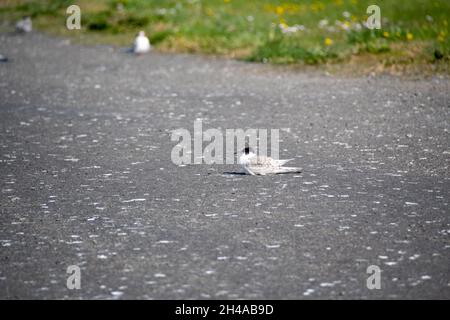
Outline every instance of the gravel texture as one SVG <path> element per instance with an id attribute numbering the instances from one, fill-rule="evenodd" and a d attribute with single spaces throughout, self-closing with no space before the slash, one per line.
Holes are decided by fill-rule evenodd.
<path id="1" fill-rule="evenodd" d="M 267 66 L 198 56 L 154 54 L 138 57 L 106 46 L 84 47 L 36 33 L 22 36 L 1 33 L 0 52 L 10 60 L 0 64 L 0 299 L 226 299 L 403 298 L 410 299 L 427 298 L 450 299 L 450 226 L 449 213 L 450 177 L 450 80 L 442 77 L 414 81 L 384 76 L 352 78 L 286 71 Z M 201 117 L 204 128 L 290 128 L 281 131 L 280 158 L 295 158 L 289 165 L 301 166 L 304 173 L 261 177 L 240 174 L 238 165 L 199 165 L 175 166 L 171 161 L 171 129 L 183 128 L 193 131 L 193 121 Z M 381 268 L 381 290 L 366 288 L 367 267 L 374 264 Z M 69 290 L 66 286 L 68 265 L 81 267 L 81 290 Z"/>

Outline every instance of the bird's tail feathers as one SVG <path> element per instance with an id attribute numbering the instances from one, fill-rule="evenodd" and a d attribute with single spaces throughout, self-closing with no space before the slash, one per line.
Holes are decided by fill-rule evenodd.
<path id="1" fill-rule="evenodd" d="M 302 168 L 296 167 L 279 167 L 281 168 L 277 168 L 274 173 L 278 174 L 287 173 L 300 173 L 302 172 Z"/>
<path id="2" fill-rule="evenodd" d="M 280 166 L 282 166 L 288 162 L 294 159 L 292 158 L 290 159 L 280 159 L 276 160 L 277 164 Z"/>

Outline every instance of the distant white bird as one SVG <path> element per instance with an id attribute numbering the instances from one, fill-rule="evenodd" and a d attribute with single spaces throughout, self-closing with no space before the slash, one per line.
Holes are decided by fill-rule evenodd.
<path id="1" fill-rule="evenodd" d="M 32 31 L 32 21 L 30 17 L 28 16 L 26 16 L 22 18 L 24 19 L 19 20 L 16 24 L 16 30 L 19 32 L 28 33 Z"/>
<path id="2" fill-rule="evenodd" d="M 145 32 L 144 31 L 140 31 L 135 39 L 133 48 L 133 52 L 138 55 L 148 53 L 151 49 L 151 45 L 149 40 L 145 34 Z"/>
<path id="3" fill-rule="evenodd" d="M 301 168 L 293 167 L 284 167 L 282 166 L 293 159 L 278 160 L 268 157 L 262 156 L 258 156 L 247 146 L 241 153 L 239 159 L 239 163 L 244 169 L 248 173 L 252 175 L 282 174 L 285 173 L 301 173 Z"/>

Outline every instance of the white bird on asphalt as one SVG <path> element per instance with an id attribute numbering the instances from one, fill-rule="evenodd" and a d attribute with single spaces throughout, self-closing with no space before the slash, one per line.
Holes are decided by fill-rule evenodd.
<path id="1" fill-rule="evenodd" d="M 24 33 L 28 33 L 32 31 L 32 21 L 30 17 L 28 16 L 26 16 L 22 18 L 24 19 L 19 20 L 16 24 L 16 30 L 19 32 Z"/>
<path id="2" fill-rule="evenodd" d="M 302 168 L 294 167 L 283 167 L 283 165 L 294 159 L 285 159 L 283 160 L 270 158 L 272 157 L 259 156 L 253 152 L 251 148 L 247 147 L 241 152 L 239 159 L 239 163 L 248 174 L 255 175 L 282 174 L 285 173 L 300 173 Z"/>
<path id="3" fill-rule="evenodd" d="M 149 40 L 145 34 L 145 32 L 144 31 L 140 31 L 135 39 L 133 48 L 133 52 L 138 55 L 148 53 L 151 49 L 151 45 Z"/>

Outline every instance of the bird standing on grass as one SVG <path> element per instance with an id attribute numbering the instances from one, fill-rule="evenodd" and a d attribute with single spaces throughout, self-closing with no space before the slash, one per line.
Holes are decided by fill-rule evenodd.
<path id="1" fill-rule="evenodd" d="M 150 42 L 146 35 L 144 31 L 140 31 L 135 39 L 133 48 L 133 52 L 138 55 L 144 54 L 150 52 L 151 48 Z"/>
<path id="2" fill-rule="evenodd" d="M 282 174 L 285 173 L 301 173 L 301 168 L 295 167 L 284 167 L 282 166 L 293 159 L 276 160 L 270 157 L 261 156 L 257 156 L 248 146 L 241 153 L 239 159 L 239 163 L 248 174 L 255 175 Z"/>

